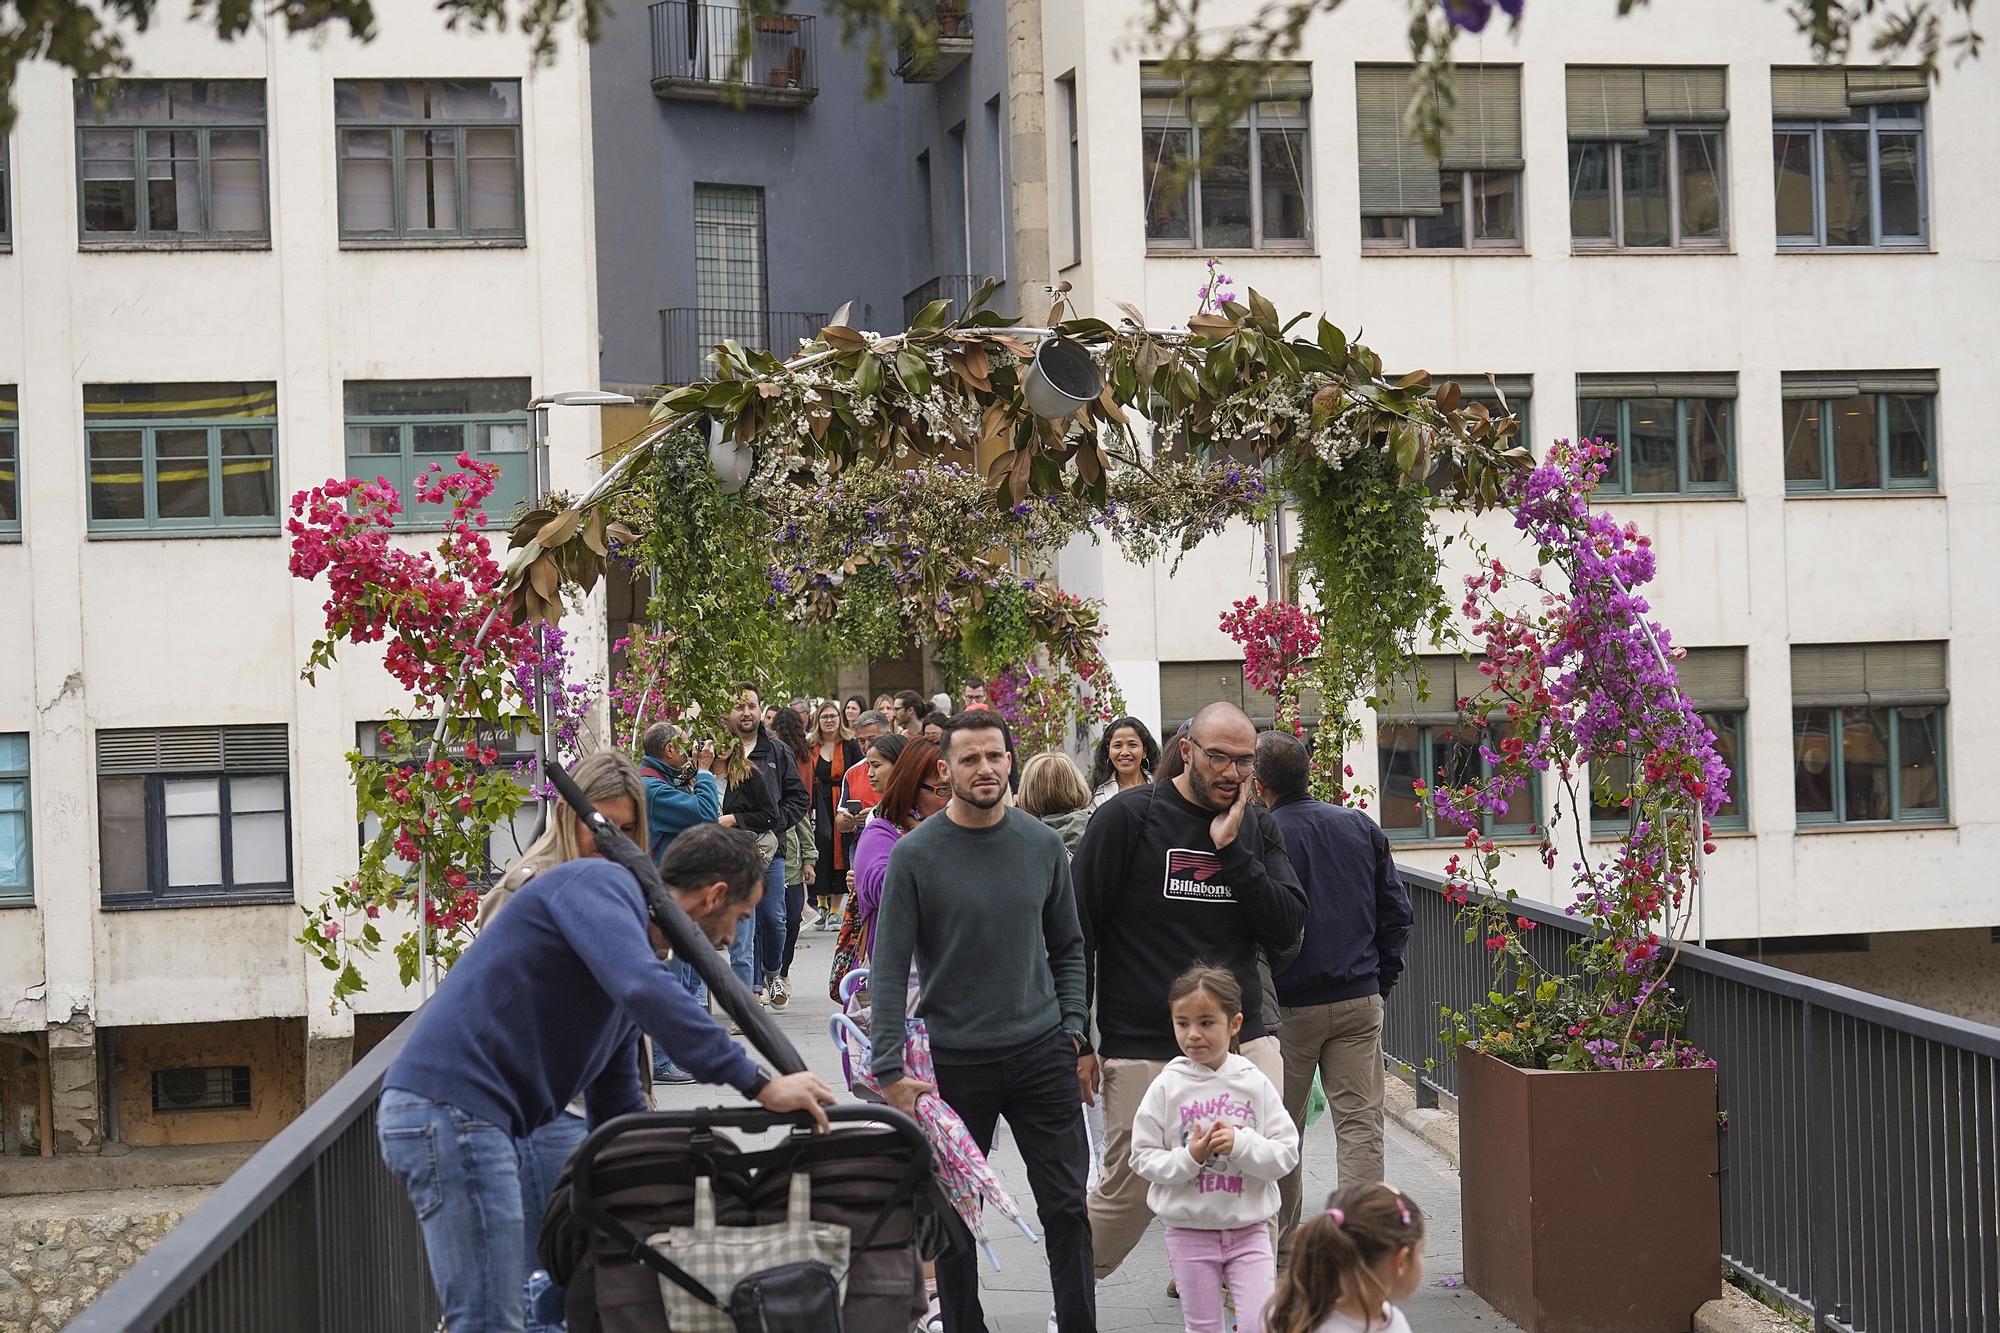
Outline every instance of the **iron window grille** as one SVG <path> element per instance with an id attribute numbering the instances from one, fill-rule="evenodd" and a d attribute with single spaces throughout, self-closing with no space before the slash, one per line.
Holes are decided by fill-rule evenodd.
<path id="1" fill-rule="evenodd" d="M 84 398 L 89 493 L 88 530 L 95 535 L 278 531 L 276 393 L 273 383 L 208 382 L 175 384 L 85 385 Z"/>
<path id="2" fill-rule="evenodd" d="M 337 80 L 335 91 L 340 236 L 343 241 L 395 244 L 525 241 L 520 80 Z"/>
<path id="3" fill-rule="evenodd" d="M 1797 646 L 1792 649 L 1793 705 L 1792 715 L 1795 812 L 1799 827 L 1946 822 L 1948 813 L 1946 644 L 1935 642 Z"/>
<path id="4" fill-rule="evenodd" d="M 1891 373 L 1871 374 L 1789 374 L 1784 377 L 1783 427 L 1786 488 L 1793 495 L 1937 491 L 1936 376 L 1929 372 Z"/>
<path id="5" fill-rule="evenodd" d="M 24 733 L 0 734 L 0 903 L 32 901 L 32 834 L 28 735 Z"/>
<path id="6" fill-rule="evenodd" d="M 1309 139 L 1310 71 L 1304 66 L 1282 66 L 1267 76 L 1257 98 L 1231 126 L 1205 128 L 1197 124 L 1183 86 L 1154 67 L 1142 69 L 1142 144 L 1146 182 L 1146 242 L 1149 249 L 1167 251 L 1308 251 L 1312 244 L 1310 148 Z M 1073 191 L 1080 187 L 1080 169 L 1073 160 Z M 1080 229 L 1080 198 L 1074 223 Z"/>
<path id="7" fill-rule="evenodd" d="M 1578 386 L 1578 438 L 1602 438 L 1616 445 L 1600 488 L 1602 494 L 1635 497 L 1735 494 L 1734 454 L 1735 384 L 1732 376 L 1662 376 L 1644 379 L 1621 376 L 1581 377 Z"/>
<path id="8" fill-rule="evenodd" d="M 264 83 L 256 80 L 127 80 L 110 87 L 81 81 L 74 88 L 80 243 L 86 246 L 144 244 L 269 246 L 270 232 L 266 159 L 268 147 Z"/>
<path id="9" fill-rule="evenodd" d="M 441 527 L 450 517 L 451 505 L 421 502 L 414 493 L 417 484 L 435 464 L 446 474 L 459 469 L 456 460 L 461 453 L 502 469 L 483 508 L 491 519 L 503 520 L 531 498 L 531 428 L 525 406 L 532 394 L 526 377 L 440 381 L 347 381 L 344 387 L 346 461 L 350 476 L 383 479 L 396 487 L 403 500 L 402 527 L 425 528 Z"/>
<path id="10" fill-rule="evenodd" d="M 101 898 L 105 906 L 136 906 L 253 900 L 288 901 L 292 898 L 288 737 L 283 725 L 101 730 L 96 739 Z"/>
<path id="11" fill-rule="evenodd" d="M 1519 66 L 1460 65 L 1457 73 L 1459 105 L 1437 160 L 1406 128 L 1404 111 L 1409 101 L 1412 66 L 1360 66 L 1356 68 L 1357 126 L 1361 228 L 1364 251 L 1517 252 L 1523 248 L 1523 158 Z"/>
<path id="12" fill-rule="evenodd" d="M 0 541 L 17 540 L 21 533 L 20 484 L 20 451 L 18 425 L 18 391 L 14 385 L 0 385 Z"/>
<path id="13" fill-rule="evenodd" d="M 251 1075 L 249 1066 L 189 1067 L 153 1070 L 152 1075 L 152 1110 L 161 1113 L 218 1110 L 247 1109 L 251 1106 Z"/>

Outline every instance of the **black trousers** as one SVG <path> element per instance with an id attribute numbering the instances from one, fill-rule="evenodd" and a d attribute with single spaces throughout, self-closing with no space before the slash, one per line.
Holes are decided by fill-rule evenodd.
<path id="1" fill-rule="evenodd" d="M 1004 1116 L 1023 1157 L 1041 1228 L 1060 1333 L 1095 1333 L 1094 1263 L 1086 1197 L 1088 1147 L 1073 1043 L 1057 1032 L 1023 1053 L 1000 1060 L 977 1063 L 935 1062 L 940 1096 L 961 1116 L 982 1152 L 991 1153 L 998 1119 Z M 945 1333 L 987 1333 L 978 1290 L 978 1251 L 938 1261 L 936 1273 Z M 990 1212 L 988 1233 L 1012 1224 Z"/>

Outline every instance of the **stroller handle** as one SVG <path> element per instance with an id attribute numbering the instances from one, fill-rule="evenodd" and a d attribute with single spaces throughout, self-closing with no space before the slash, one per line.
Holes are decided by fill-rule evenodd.
<path id="1" fill-rule="evenodd" d="M 774 1113 L 757 1106 L 717 1107 L 688 1110 L 635 1112 L 616 1117 L 594 1128 L 572 1154 L 570 1165 L 574 1187 L 588 1192 L 595 1156 L 611 1142 L 626 1133 L 663 1128 L 740 1128 L 759 1132 L 788 1125 L 796 1131 L 810 1131 L 815 1123 L 807 1112 Z M 914 1120 L 891 1106 L 853 1103 L 824 1108 L 831 1122 L 878 1124 L 890 1129 L 928 1160 L 931 1152 L 930 1143 Z"/>
<path id="2" fill-rule="evenodd" d="M 589 828 L 600 854 L 632 875 L 643 891 L 651 917 L 661 930 L 679 960 L 691 965 L 750 1041 L 780 1075 L 807 1071 L 806 1062 L 734 973 L 717 949 L 706 939 L 664 885 L 649 855 L 639 848 L 593 806 L 566 771 L 552 757 L 544 762 L 544 772 L 566 803 Z"/>

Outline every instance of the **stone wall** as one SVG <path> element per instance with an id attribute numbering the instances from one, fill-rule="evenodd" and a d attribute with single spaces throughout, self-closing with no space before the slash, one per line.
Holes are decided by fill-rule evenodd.
<path id="1" fill-rule="evenodd" d="M 32 1195 L 0 1199 L 0 1333 L 56 1333 L 124 1273 L 148 1249 L 183 1220 L 212 1190 L 207 1187 L 179 1187 L 142 1190 L 91 1191 L 59 1195 Z"/>

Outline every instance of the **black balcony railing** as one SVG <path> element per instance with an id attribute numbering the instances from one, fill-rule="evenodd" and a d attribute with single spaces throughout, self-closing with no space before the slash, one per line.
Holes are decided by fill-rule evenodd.
<path id="1" fill-rule="evenodd" d="M 897 74 L 903 81 L 913 83 L 933 83 L 941 80 L 969 59 L 973 45 L 973 20 L 966 0 L 913 0 L 906 6 L 922 35 L 910 35 L 899 45 Z"/>
<path id="2" fill-rule="evenodd" d="M 732 339 L 747 349 L 772 351 L 783 359 L 795 352 L 801 341 L 814 338 L 829 319 L 825 312 L 714 310 L 682 307 L 662 310 L 663 384 L 680 385 L 707 378 L 711 369 L 707 361 L 717 344 Z"/>
<path id="3" fill-rule="evenodd" d="M 661 97 L 713 101 L 738 101 L 767 105 L 796 105 L 811 101 L 817 92 L 816 18 L 788 13 L 753 17 L 736 6 L 709 3 L 705 0 L 663 0 L 650 6 L 654 91 Z"/>
<path id="4" fill-rule="evenodd" d="M 940 299 L 950 300 L 951 304 L 947 312 L 947 319 L 957 319 L 963 315 L 972 295 L 986 280 L 976 275 L 954 274 L 934 277 L 907 293 L 903 299 L 904 321 L 906 328 L 928 304 Z"/>
<path id="5" fill-rule="evenodd" d="M 1897 1333 L 1915 1329 L 2000 1333 L 2000 1031 L 1705 949 L 1687 947 L 1671 977 L 1689 1010 L 1688 1035 L 1716 1060 L 1721 1111 L 1723 1261 L 1757 1286 L 1815 1317 L 1815 1327 L 1849 1333 Z M 1404 978 L 1386 1009 L 1384 1047 L 1429 1090 L 1456 1091 L 1454 1054 L 1440 1038 L 1439 1006 L 1466 1011 L 1490 989 L 1488 953 L 1468 944 L 1435 875 L 1404 869 L 1416 918 Z M 1577 921 L 1555 911 L 1517 902 L 1508 909 L 1537 922 L 1523 942 L 1546 968 L 1568 971 L 1567 947 L 1582 936 Z"/>
<path id="6" fill-rule="evenodd" d="M 69 1333 L 125 1333 L 129 1330 L 167 1330 L 173 1333 L 239 1333 L 252 1329 L 323 1333 L 369 1329 L 428 1330 L 439 1318 L 418 1224 L 403 1186 L 382 1163 L 376 1141 L 376 1101 L 383 1075 L 410 1033 L 408 1020 L 215 1190 L 188 1218 L 139 1259 L 119 1281 L 68 1326 Z"/>

